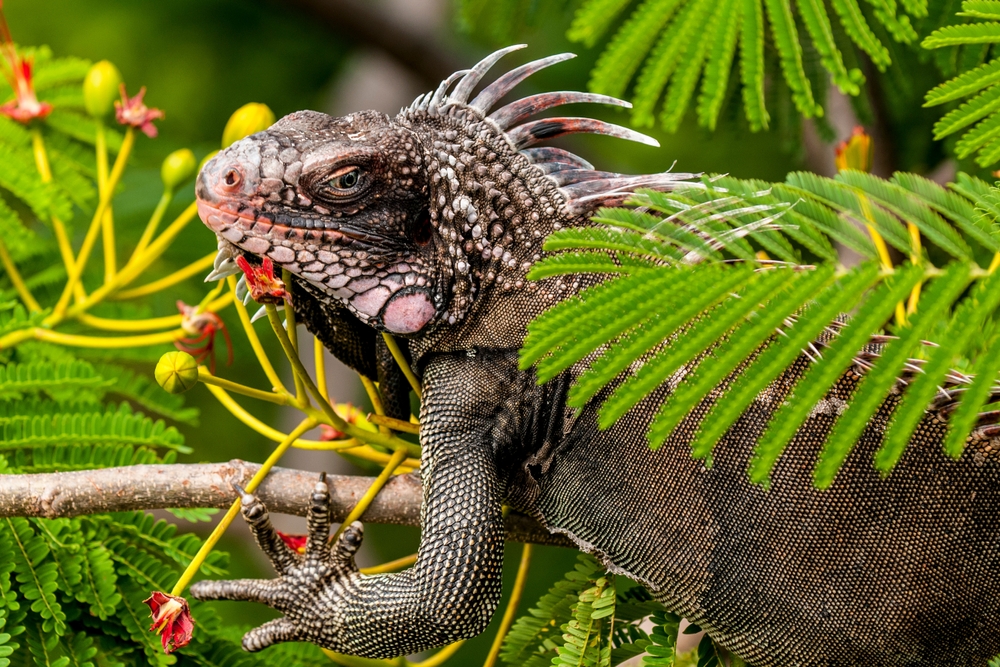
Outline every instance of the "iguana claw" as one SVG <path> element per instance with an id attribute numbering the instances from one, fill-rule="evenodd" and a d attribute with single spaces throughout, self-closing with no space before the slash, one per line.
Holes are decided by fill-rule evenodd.
<path id="1" fill-rule="evenodd" d="M 332 599 L 341 597 L 355 587 L 351 584 L 361 577 L 353 559 L 363 539 L 363 525 L 354 521 L 332 545 L 330 539 L 330 494 L 323 473 L 313 490 L 308 518 L 308 535 L 305 552 L 300 555 L 288 547 L 273 528 L 266 508 L 257 497 L 234 485 L 241 498 L 243 515 L 255 539 L 279 574 L 278 578 L 270 580 L 252 579 L 196 582 L 191 588 L 192 596 L 200 600 L 226 599 L 259 602 L 283 612 L 285 616 L 253 629 L 244 636 L 243 646 L 246 651 L 257 651 L 276 643 L 288 641 L 308 641 L 327 646 L 335 645 L 337 609 L 326 606 Z"/>

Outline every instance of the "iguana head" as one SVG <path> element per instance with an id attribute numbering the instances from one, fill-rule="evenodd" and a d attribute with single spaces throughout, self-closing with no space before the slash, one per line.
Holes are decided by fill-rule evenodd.
<path id="1" fill-rule="evenodd" d="M 655 141 L 625 128 L 593 119 L 565 117 L 528 121 L 529 116 L 559 105 L 585 101 L 629 106 L 615 98 L 583 93 L 562 92 L 533 95 L 493 110 L 497 101 L 533 72 L 573 56 L 566 54 L 531 62 L 504 75 L 472 97 L 472 93 L 490 66 L 517 46 L 494 53 L 469 70 L 457 72 L 393 118 L 371 110 L 337 118 L 313 111 L 297 112 L 223 150 L 202 169 L 196 188 L 200 217 L 221 239 L 214 277 L 236 272 L 232 259 L 237 255 L 266 258 L 295 275 L 313 296 L 341 302 L 363 321 L 396 334 L 413 335 L 442 323 L 455 324 L 467 316 L 483 290 L 537 290 L 537 284 L 524 279 L 531 264 L 541 256 L 543 238 L 553 231 L 586 220 L 586 214 L 599 206 L 619 203 L 637 187 L 670 188 L 690 174 L 625 175 L 596 171 L 583 159 L 558 148 L 534 148 L 541 140 L 577 132 L 601 133 L 656 145 Z"/>

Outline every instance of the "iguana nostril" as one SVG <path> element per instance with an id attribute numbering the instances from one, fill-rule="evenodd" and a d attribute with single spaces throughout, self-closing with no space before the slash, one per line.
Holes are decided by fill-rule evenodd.
<path id="1" fill-rule="evenodd" d="M 226 186 L 232 188 L 238 186 L 242 180 L 242 176 L 238 170 L 234 168 L 231 168 L 225 172 L 222 181 Z"/>

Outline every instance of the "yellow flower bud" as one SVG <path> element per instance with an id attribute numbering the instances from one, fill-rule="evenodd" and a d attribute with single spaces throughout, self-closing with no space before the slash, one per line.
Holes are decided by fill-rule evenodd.
<path id="1" fill-rule="evenodd" d="M 91 66 L 84 80 L 83 89 L 85 106 L 88 113 L 94 117 L 102 117 L 108 114 L 113 108 L 113 102 L 119 98 L 119 87 L 122 81 L 121 75 L 117 68 L 109 61 L 103 60 Z"/>
<path id="2" fill-rule="evenodd" d="M 247 136 L 266 129 L 275 122 L 274 114 L 267 105 L 259 103 L 248 103 L 234 112 L 228 121 L 223 133 L 222 146 L 224 148 Z"/>
<path id="3" fill-rule="evenodd" d="M 181 149 L 169 154 L 162 164 L 161 175 L 165 188 L 172 191 L 184 183 L 194 175 L 197 163 L 194 153 L 189 149 Z"/>
<path id="4" fill-rule="evenodd" d="M 157 363 L 154 373 L 155 379 L 163 389 L 172 394 L 178 394 L 189 390 L 197 384 L 199 372 L 196 360 L 188 353 L 174 350 L 163 355 Z"/>

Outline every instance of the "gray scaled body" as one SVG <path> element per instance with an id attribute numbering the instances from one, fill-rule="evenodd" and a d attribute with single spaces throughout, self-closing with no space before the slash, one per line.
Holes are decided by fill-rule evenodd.
<path id="1" fill-rule="evenodd" d="M 586 225 L 596 207 L 619 204 L 636 188 L 692 187 L 689 173 L 630 176 L 599 171 L 570 152 L 536 145 L 564 133 L 591 132 L 650 142 L 626 129 L 587 118 L 529 118 L 556 105 L 580 102 L 622 103 L 602 96 L 563 92 L 534 95 L 500 107 L 499 100 L 529 74 L 569 56 L 555 56 L 515 68 L 475 94 L 484 74 L 509 48 L 452 77 L 393 118 L 371 111 L 338 118 L 300 111 L 223 151 L 202 170 L 197 187 L 200 215 L 221 240 L 216 275 L 234 272 L 233 257 L 269 258 L 295 276 L 293 304 L 300 319 L 349 365 L 374 378 L 380 330 L 400 335 L 422 380 L 423 528 L 417 564 L 401 573 L 362 577 L 352 561 L 362 534 L 358 523 L 330 546 L 326 483 L 317 483 L 310 520 L 310 543 L 304 556 L 292 553 L 275 536 L 261 504 L 244 497 L 244 515 L 281 576 L 273 581 L 201 581 L 191 589 L 195 597 L 251 600 L 268 604 L 285 615 L 245 635 L 244 647 L 256 651 L 278 641 L 310 641 L 339 652 L 377 658 L 409 654 L 475 635 L 485 628 L 499 601 L 504 536 L 501 505 L 509 502 L 647 586 L 667 607 L 684 615 L 753 665 L 983 665 L 1000 650 L 1000 520 L 1000 477 L 989 439 L 974 439 L 959 462 L 941 454 L 947 401 L 928 413 L 894 473 L 883 481 L 870 463 L 897 399 L 882 406 L 830 490 L 815 491 L 810 474 L 820 445 L 837 412 L 818 405 L 776 467 L 770 491 L 750 484 L 745 471 L 755 441 L 788 388 L 809 363 L 805 356 L 767 389 L 717 446 L 711 469 L 691 458 L 684 426 L 656 453 L 645 446 L 645 429 L 668 385 L 607 432 L 598 431 L 594 406 L 575 413 L 564 408 L 572 371 L 542 386 L 517 366 L 517 352 L 531 318 L 596 280 L 591 277 L 525 280 L 547 234 L 564 227 Z M 853 368 L 843 376 L 821 405 L 834 407 L 848 401 L 860 375 Z"/>

